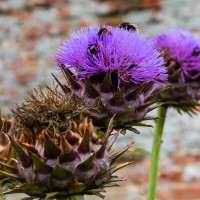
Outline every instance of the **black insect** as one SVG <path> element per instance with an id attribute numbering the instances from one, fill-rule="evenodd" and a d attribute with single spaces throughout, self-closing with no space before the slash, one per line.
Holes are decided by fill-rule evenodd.
<path id="1" fill-rule="evenodd" d="M 200 54 L 200 48 L 196 47 L 195 49 L 194 47 L 193 54 L 194 56 L 195 54 L 195 56 Z"/>
<path id="2" fill-rule="evenodd" d="M 128 22 L 124 22 L 120 24 L 119 27 L 120 28 L 127 29 L 125 30 L 131 31 L 138 32 L 137 26 L 129 23 Z"/>
<path id="3" fill-rule="evenodd" d="M 104 33 L 110 34 L 111 33 L 109 29 L 105 28 L 101 28 L 98 33 L 99 36 L 103 35 L 101 34 Z"/>
<path id="4" fill-rule="evenodd" d="M 134 63 L 132 64 L 127 68 L 132 69 L 134 68 L 138 66 L 136 65 L 138 64 Z"/>
<path id="5" fill-rule="evenodd" d="M 89 45 L 88 49 L 91 54 L 96 55 L 97 55 L 98 48 L 101 46 L 98 44 L 92 44 L 94 45 Z"/>

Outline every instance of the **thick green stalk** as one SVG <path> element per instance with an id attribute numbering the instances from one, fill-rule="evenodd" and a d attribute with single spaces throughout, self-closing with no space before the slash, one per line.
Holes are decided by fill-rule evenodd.
<path id="1" fill-rule="evenodd" d="M 158 170 L 159 160 L 160 148 L 162 141 L 162 136 L 165 119 L 166 118 L 167 106 L 160 106 L 157 111 L 157 116 L 158 118 L 155 123 L 155 127 L 154 131 L 152 148 L 150 160 L 150 165 L 149 182 L 147 196 L 147 200 L 155 200 L 157 184 Z"/>

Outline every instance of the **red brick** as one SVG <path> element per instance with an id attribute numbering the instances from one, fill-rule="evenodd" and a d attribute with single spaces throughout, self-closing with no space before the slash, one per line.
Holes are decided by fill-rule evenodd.
<path id="1" fill-rule="evenodd" d="M 12 98 L 13 98 L 17 97 L 18 93 L 18 90 L 17 92 L 15 88 L 9 88 L 11 89 L 7 89 L 6 93 Z"/>
<path id="2" fill-rule="evenodd" d="M 26 85 L 27 84 L 35 79 L 35 74 L 33 73 L 21 71 L 22 72 L 16 72 L 15 75 L 15 81 L 20 84 L 22 85 Z"/>
<path id="3" fill-rule="evenodd" d="M 46 25 L 40 24 L 39 25 L 29 26 L 24 28 L 23 33 L 24 37 L 31 38 L 35 38 L 42 35 L 48 34 L 51 28 L 51 25 L 49 24 L 44 24 Z"/>
<path id="4" fill-rule="evenodd" d="M 0 76 L 0 85 L 3 84 L 4 80 L 5 80 L 3 76 Z"/>
<path id="5" fill-rule="evenodd" d="M 79 24 L 80 27 L 85 27 L 89 26 L 89 24 L 87 20 L 81 19 L 80 23 Z"/>
<path id="6" fill-rule="evenodd" d="M 34 71 L 37 70 L 38 64 L 38 57 L 36 56 L 28 56 L 25 61 L 25 64 L 24 65 L 28 68 L 32 70 L 34 69 Z"/>
<path id="7" fill-rule="evenodd" d="M 51 0 L 52 2 L 50 3 L 54 4 L 58 4 L 63 3 L 61 4 L 69 3 L 71 1 L 69 0 Z"/>
<path id="8" fill-rule="evenodd" d="M 180 167 L 176 167 L 178 168 L 172 168 L 164 171 L 160 170 L 161 171 L 159 177 L 160 181 L 161 180 L 163 179 L 172 181 L 177 182 L 182 181 L 182 174 L 183 176 L 182 168 Z"/>
<path id="9" fill-rule="evenodd" d="M 31 12 L 24 10 L 20 10 L 19 12 L 15 12 L 11 15 L 14 17 L 18 19 L 19 20 L 27 20 L 31 18 L 32 16 L 32 12 Z"/>
<path id="10" fill-rule="evenodd" d="M 142 0 L 139 7 L 143 9 L 153 8 L 160 9 L 161 7 L 161 0 Z"/>
<path id="11" fill-rule="evenodd" d="M 183 166 L 187 164 L 191 164 L 199 162 L 200 158 L 200 155 L 198 154 L 187 154 L 187 155 L 184 153 L 178 153 L 173 156 L 171 158 L 173 162 L 179 165 L 182 165 Z"/>
<path id="12" fill-rule="evenodd" d="M 71 12 L 69 8 L 67 7 L 63 7 L 59 9 L 59 17 L 63 19 L 69 19 L 67 18 L 71 17 Z"/>
<path id="13" fill-rule="evenodd" d="M 108 2 L 108 4 L 109 12 L 113 12 L 111 13 L 119 11 L 119 4 L 116 4 L 116 2 Z"/>
<path id="14" fill-rule="evenodd" d="M 132 167 L 132 171 L 131 169 L 132 173 L 131 174 L 128 178 L 130 180 L 134 183 L 139 184 L 146 184 L 148 181 L 149 176 L 148 172 L 149 166 L 149 160 L 147 159 L 142 160 L 144 161 L 138 162 L 133 166 Z"/>
<path id="15" fill-rule="evenodd" d="M 24 51 L 33 51 L 35 48 L 36 44 L 34 40 L 28 40 L 30 41 L 24 40 L 26 41 L 20 41 L 18 45 L 20 49 L 22 49 Z"/>
<path id="16" fill-rule="evenodd" d="M 174 199 L 173 199 L 173 195 L 171 191 L 170 192 L 170 188 L 164 186 L 163 188 L 160 188 L 158 183 L 156 198 L 158 200 L 176 200 Z"/>
<path id="17" fill-rule="evenodd" d="M 59 26 L 60 34 L 65 35 L 71 30 L 71 25 L 68 23 L 63 23 Z"/>
<path id="18" fill-rule="evenodd" d="M 102 24 L 108 24 L 114 26 L 118 26 L 122 21 L 122 17 L 120 16 L 118 17 L 109 17 L 99 18 L 99 23 Z"/>
<path id="19" fill-rule="evenodd" d="M 191 184 L 187 184 L 180 186 L 172 189 L 173 199 L 178 200 L 189 200 L 200 199 L 200 184 L 193 185 Z"/>
<path id="20" fill-rule="evenodd" d="M 39 6 L 49 6 L 50 5 L 50 1 L 48 0 L 29 0 L 28 2 L 27 0 L 26 6 L 30 7 Z"/>
<path id="21" fill-rule="evenodd" d="M 23 59 L 19 56 L 17 57 L 16 57 L 12 60 L 11 61 L 8 65 L 8 63 L 6 64 L 5 62 L 6 69 L 12 69 L 10 70 L 16 69 L 14 70 L 19 69 L 20 69 L 23 64 Z"/>

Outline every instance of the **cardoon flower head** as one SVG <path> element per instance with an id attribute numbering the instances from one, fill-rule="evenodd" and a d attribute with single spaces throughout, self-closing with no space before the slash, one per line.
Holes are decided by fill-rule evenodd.
<path id="1" fill-rule="evenodd" d="M 154 43 L 138 33 L 135 26 L 128 23 L 123 23 L 118 27 L 114 27 L 105 25 L 101 26 L 92 26 L 87 28 L 83 28 L 76 33 L 72 35 L 70 39 L 65 40 L 53 57 L 53 61 L 59 64 L 68 81 L 68 85 L 62 85 L 56 77 L 55 77 L 65 92 L 69 90 L 73 91 L 78 96 L 85 95 L 85 103 L 96 106 L 98 110 L 97 116 L 93 120 L 94 124 L 98 126 L 105 127 L 108 123 L 109 118 L 116 114 L 114 125 L 115 128 L 130 127 L 136 123 L 142 121 L 145 117 L 151 106 L 154 102 L 152 95 L 156 84 L 166 80 L 167 76 L 163 59 L 160 54 L 156 49 Z"/>
<path id="2" fill-rule="evenodd" d="M 136 84 L 147 81 L 158 82 L 165 80 L 167 76 L 165 73 L 165 69 L 163 66 L 163 59 L 159 56 L 159 52 L 155 50 L 155 46 L 151 41 L 134 31 L 122 28 L 103 25 L 102 28 L 99 26 L 92 26 L 87 28 L 83 28 L 71 36 L 71 38 L 64 41 L 62 46 L 59 47 L 57 53 L 53 56 L 53 61 L 59 64 L 65 64 L 65 68 L 75 68 L 77 76 L 81 79 L 102 73 L 111 72 L 109 73 L 116 72 L 120 80 L 129 81 Z"/>
<path id="3" fill-rule="evenodd" d="M 111 119 L 103 138 L 97 136 L 95 128 L 91 120 L 84 116 L 89 109 L 84 107 L 81 100 L 69 93 L 63 97 L 56 89 L 52 89 L 48 88 L 36 90 L 36 94 L 30 94 L 21 107 L 18 106 L 14 113 L 14 124 L 7 120 L 0 118 L 0 185 L 4 192 L 0 191 L 0 198 L 5 194 L 24 193 L 30 196 L 24 199 L 84 199 L 84 195 L 96 195 L 102 198 L 106 187 L 118 186 L 118 181 L 123 180 L 114 175 L 115 172 L 124 167 L 131 164 L 131 162 L 126 162 L 120 165 L 116 163 L 117 159 L 132 146 L 133 141 L 119 151 L 114 151 L 113 145 L 120 133 L 120 130 L 111 135 L 113 128 L 113 118 Z"/>
<path id="4" fill-rule="evenodd" d="M 194 112 L 196 108 L 197 102 L 200 98 L 200 39 L 192 34 L 191 32 L 178 29 L 165 30 L 162 34 L 155 37 L 154 40 L 158 48 L 161 52 L 165 60 L 167 69 L 168 70 L 169 78 L 166 84 L 171 88 L 166 92 L 161 95 L 162 100 L 175 107 L 180 111 Z"/>

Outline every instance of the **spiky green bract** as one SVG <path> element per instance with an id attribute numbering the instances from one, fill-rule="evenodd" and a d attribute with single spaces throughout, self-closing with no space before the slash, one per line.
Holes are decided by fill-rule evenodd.
<path id="1" fill-rule="evenodd" d="M 177 109 L 180 112 L 186 112 L 190 114 L 196 113 L 196 111 L 199 111 L 200 87 L 200 39 L 188 31 L 180 29 L 169 29 L 156 36 L 154 39 L 155 44 L 156 44 L 158 49 L 160 50 L 165 61 L 166 68 L 168 71 L 169 77 L 165 84 L 170 88 L 161 94 L 159 98 L 170 106 Z"/>
<path id="2" fill-rule="evenodd" d="M 119 134 L 118 132 L 109 137 L 113 129 L 113 119 L 111 120 L 103 138 L 101 140 L 95 132 L 92 122 L 88 122 L 87 117 L 78 123 L 73 123 L 72 128 L 61 133 L 58 129 L 54 129 L 46 127 L 41 128 L 41 129 L 34 141 L 27 138 L 27 136 L 32 137 L 35 133 L 29 129 L 29 133 L 27 135 L 27 129 L 21 129 L 21 137 L 17 141 L 15 135 L 7 135 L 16 154 L 15 164 L 9 165 L 4 162 L 0 162 L 2 167 L 2 171 L 5 175 L 16 179 L 17 184 L 4 194 L 21 192 L 27 194 L 32 198 L 38 198 L 42 199 L 46 198 L 67 199 L 72 199 L 81 195 L 96 195 L 103 198 L 102 192 L 105 192 L 104 188 L 117 185 L 118 178 L 113 175 L 114 172 L 131 163 L 126 163 L 122 165 L 116 165 L 114 164 L 117 158 L 122 155 L 125 151 L 131 147 L 132 143 L 128 145 L 118 153 L 112 153 L 112 146 L 114 142 Z"/>
<path id="3" fill-rule="evenodd" d="M 111 73 L 109 72 L 100 74 L 81 80 L 77 77 L 68 69 L 66 69 L 64 65 L 60 65 L 63 73 L 67 81 L 67 85 L 63 84 L 54 76 L 55 79 L 66 94 L 70 91 L 74 93 L 78 97 L 84 96 L 84 103 L 89 106 L 99 108 L 95 111 L 96 113 L 92 118 L 94 125 L 99 127 L 104 128 L 108 125 L 110 118 L 114 115 L 116 115 L 114 122 L 114 129 L 130 129 L 138 134 L 138 131 L 131 126 L 143 126 L 146 125 L 140 122 L 151 119 L 154 119 L 150 117 L 147 117 L 146 114 L 158 106 L 159 105 L 155 105 L 157 94 L 160 92 L 155 93 L 156 85 L 151 82 L 145 82 L 139 85 L 132 84 L 131 82 L 125 82 L 121 80 L 119 89 L 118 84 L 118 77 L 115 72 Z"/>

